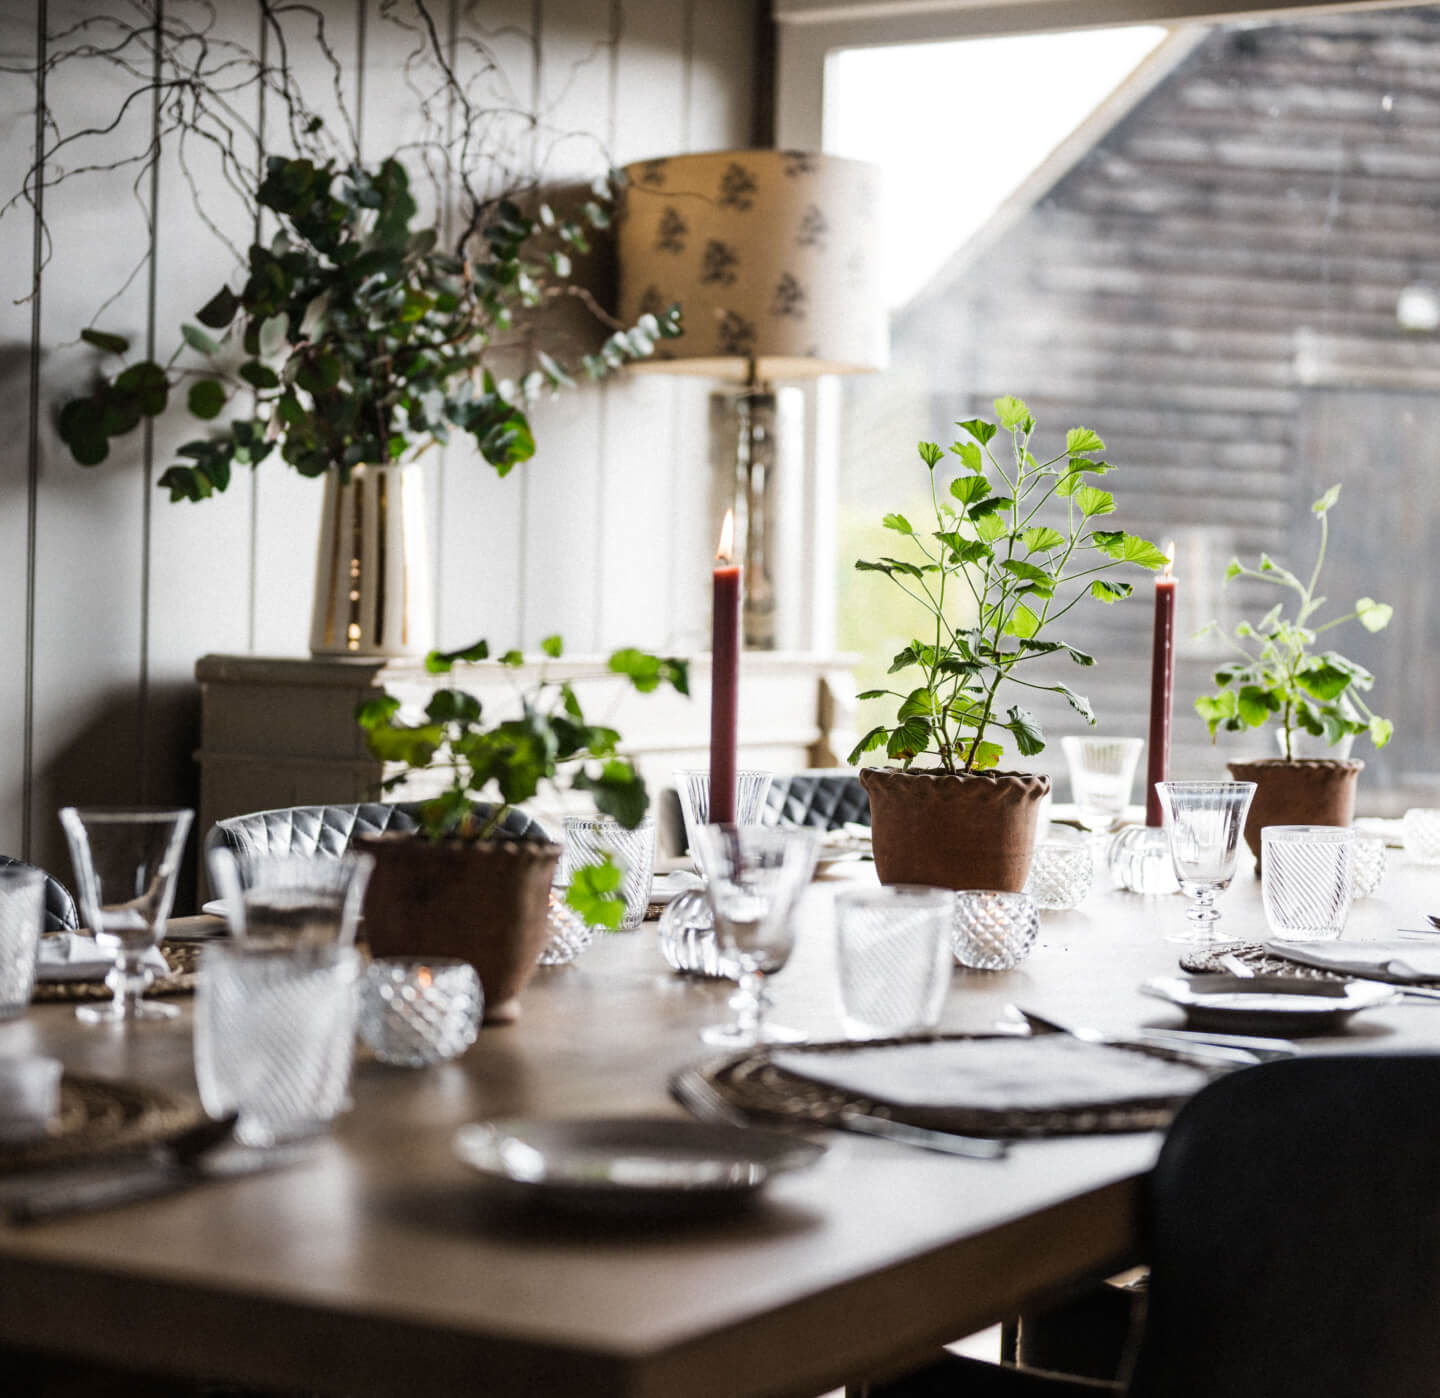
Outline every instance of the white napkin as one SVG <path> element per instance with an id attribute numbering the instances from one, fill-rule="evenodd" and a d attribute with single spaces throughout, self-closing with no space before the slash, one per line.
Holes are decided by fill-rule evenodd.
<path id="1" fill-rule="evenodd" d="M 1265 950 L 1288 960 L 1344 974 L 1396 983 L 1440 981 L 1440 937 L 1434 943 L 1400 940 L 1365 942 L 1268 942 Z"/>
<path id="2" fill-rule="evenodd" d="M 94 939 L 73 933 L 60 933 L 42 937 L 37 958 L 37 980 L 50 982 L 61 981 L 103 981 L 115 964 L 114 957 L 98 947 Z M 142 966 L 158 975 L 169 974 L 169 966 L 159 949 L 151 947 L 142 959 Z"/>

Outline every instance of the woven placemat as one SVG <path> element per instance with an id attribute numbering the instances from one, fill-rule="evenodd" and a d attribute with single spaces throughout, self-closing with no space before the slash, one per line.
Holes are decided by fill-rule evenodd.
<path id="1" fill-rule="evenodd" d="M 721 1120 L 753 1119 L 823 1127 L 837 1125 L 847 1111 L 885 1117 L 899 1122 L 970 1135 L 1006 1137 L 1040 1137 L 1144 1131 L 1165 1128 L 1184 1099 L 1118 1105 L 1108 1104 L 1059 1108 L 1006 1110 L 946 1108 L 943 1125 L 926 1111 L 876 1103 L 858 1095 L 789 1074 L 771 1063 L 769 1048 L 759 1047 L 702 1063 L 673 1075 L 670 1089 L 677 1100 L 702 1119 Z M 1143 1046 L 1124 1049 L 1202 1068 L 1213 1075 L 1213 1064 L 1200 1064 L 1180 1050 Z M 786 1047 L 786 1053 L 854 1052 L 857 1043 L 845 1041 Z M 1015 1037 L 991 1035 L 941 1035 L 946 1040 Z M 879 1049 L 904 1040 L 871 1040 L 864 1047 Z"/>
<path id="2" fill-rule="evenodd" d="M 1228 969 L 1218 960 L 1222 955 L 1231 954 L 1257 975 L 1283 976 L 1330 981 L 1344 981 L 1356 979 L 1353 975 L 1303 964 L 1289 959 L 1258 943 L 1230 943 L 1196 948 L 1182 955 L 1179 964 L 1186 972 L 1197 974 L 1228 974 Z M 1440 988 L 1440 980 L 1413 981 L 1415 986 Z"/>
<path id="3" fill-rule="evenodd" d="M 194 993 L 198 964 L 202 944 L 190 942 L 162 944 L 160 949 L 171 969 L 167 975 L 157 976 L 145 993 L 149 996 L 172 996 Z M 106 1001 L 113 998 L 113 991 L 101 981 L 36 981 L 31 1000 L 36 1003 L 55 1002 L 76 1003 Z"/>
<path id="4" fill-rule="evenodd" d="M 114 1153 L 144 1150 L 170 1139 L 206 1119 L 201 1104 L 155 1087 L 67 1075 L 62 1079 L 60 1111 L 45 1135 L 22 1141 L 0 1141 L 0 1174 Z"/>

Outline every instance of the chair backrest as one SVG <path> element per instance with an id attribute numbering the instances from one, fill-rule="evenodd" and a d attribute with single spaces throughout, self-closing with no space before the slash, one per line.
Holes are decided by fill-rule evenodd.
<path id="1" fill-rule="evenodd" d="M 857 776 L 849 770 L 776 774 L 766 796 L 767 823 L 792 824 L 830 830 L 837 829 L 848 823 L 870 825 L 871 821 L 868 797 Z"/>
<path id="2" fill-rule="evenodd" d="M 78 928 L 79 920 L 75 901 L 68 888 L 53 876 L 40 869 L 45 881 L 44 906 L 44 932 L 72 931 Z M 28 869 L 37 867 L 16 858 L 0 855 L 0 868 Z"/>
<path id="3" fill-rule="evenodd" d="M 246 854 L 287 854 L 339 858 L 357 834 L 377 834 L 389 831 L 411 831 L 419 827 L 418 802 L 301 806 L 256 812 L 217 821 L 205 838 L 206 851 L 219 847 Z M 544 829 L 523 811 L 511 810 L 500 828 L 513 839 L 547 839 Z M 482 803 L 476 808 L 483 814 L 493 808 Z"/>
<path id="4" fill-rule="evenodd" d="M 1151 1276 L 1146 1321 L 1129 1387 L 1129 1398 L 1434 1398 L 1440 1386 L 1440 1056 L 1306 1057 L 1244 1070 L 1207 1087 L 1176 1116 L 1149 1184 L 1146 1208 Z"/>

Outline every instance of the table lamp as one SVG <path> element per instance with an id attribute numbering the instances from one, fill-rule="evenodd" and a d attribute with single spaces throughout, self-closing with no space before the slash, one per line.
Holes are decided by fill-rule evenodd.
<path id="1" fill-rule="evenodd" d="M 864 162 L 798 151 L 740 150 L 669 157 L 630 164 L 619 234 L 619 316 L 627 323 L 679 301 L 684 315 L 684 335 L 657 343 L 655 356 L 634 366 L 637 370 L 707 376 L 737 385 L 711 395 L 710 421 L 713 524 L 732 508 L 736 519 L 736 553 L 745 566 L 744 640 L 751 649 L 776 646 L 776 477 L 803 458 L 803 402 L 797 389 L 776 391 L 774 382 L 878 370 L 887 365 L 888 325 L 879 289 L 876 219 L 879 171 Z"/>

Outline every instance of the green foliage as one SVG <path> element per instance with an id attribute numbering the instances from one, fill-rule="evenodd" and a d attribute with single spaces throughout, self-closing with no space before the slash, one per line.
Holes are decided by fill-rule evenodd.
<path id="1" fill-rule="evenodd" d="M 482 364 L 488 346 L 516 324 L 518 313 L 564 292 L 571 264 L 556 248 L 588 246 L 584 230 L 609 223 L 603 204 L 591 199 L 579 220 L 563 220 L 545 208 L 534 219 L 504 199 L 461 256 L 439 250 L 435 229 L 411 231 L 417 209 L 404 168 L 393 158 L 372 169 L 272 156 L 259 190 L 259 204 L 277 217 L 281 229 L 268 244 L 252 244 L 240 292 L 222 286 L 180 330 L 181 343 L 165 365 L 142 359 L 61 408 L 58 428 L 74 459 L 87 467 L 107 459 L 110 441 L 166 410 L 171 393 L 188 380 L 187 407 L 202 422 L 217 418 L 231 390 L 246 394 L 247 415 L 222 426 L 203 453 L 171 466 L 159 479 L 173 499 L 201 500 L 227 487 L 231 464 L 257 464 L 273 451 L 304 476 L 336 470 L 344 480 L 358 464 L 385 462 L 461 431 L 471 436 L 487 462 L 502 476 L 536 451 L 525 407 L 541 393 L 573 384 L 573 375 L 550 354 L 535 350 L 536 368 L 514 384 L 497 382 Z M 678 306 L 611 334 L 598 354 L 582 357 L 583 372 L 596 378 L 652 352 L 655 342 L 681 333 Z M 129 344 L 120 336 L 87 328 L 80 337 L 105 353 L 124 354 Z M 176 367 L 186 351 L 204 361 L 202 368 Z"/>
<path id="2" fill-rule="evenodd" d="M 1046 742 L 1033 714 L 1016 703 L 1001 711 L 996 702 L 1003 685 L 1058 693 L 1091 725 L 1096 721 L 1087 701 L 1063 684 L 1032 677 L 1031 662 L 1062 654 L 1080 666 L 1094 665 L 1093 657 L 1042 633 L 1087 594 L 1109 603 L 1130 594 L 1130 584 L 1096 576 L 1124 564 L 1155 570 L 1167 561 L 1156 545 L 1122 531 L 1095 529 L 1091 522 L 1115 511 L 1114 496 L 1084 482 L 1113 468 L 1092 454 L 1105 450 L 1100 437 L 1088 428 L 1071 428 L 1064 451 L 1042 463 L 1030 451 L 1035 421 L 1022 399 L 1004 396 L 993 404 L 999 425 L 976 418 L 956 424 L 967 437 L 948 448 L 962 473 L 947 482 L 937 479 L 937 467 L 946 457 L 936 444 L 921 442 L 918 451 L 929 472 L 934 530 L 916 529 L 904 515 L 886 514 L 882 524 L 914 549 L 914 559 L 858 559 L 856 570 L 884 574 L 927 614 L 926 637 L 914 639 L 895 656 L 889 673 L 905 676 L 903 688 L 868 690 L 861 698 L 897 700 L 895 724 L 873 727 L 858 743 L 849 760 L 880 750 L 907 767 L 923 754 L 934 753 L 945 772 L 983 770 L 999 763 L 1004 748 L 986 734 L 1001 729 L 1023 757 L 1043 752 Z M 1054 501 L 1065 502 L 1064 529 L 1037 518 Z M 990 445 L 1004 434 L 1009 438 L 1008 460 L 997 458 Z"/>
<path id="3" fill-rule="evenodd" d="M 1393 723 L 1374 714 L 1361 694 L 1373 688 L 1373 676 L 1361 666 L 1330 650 L 1314 650 L 1319 635 L 1353 619 L 1373 634 L 1388 625 L 1394 609 L 1365 596 L 1357 600 L 1351 612 L 1318 625 L 1313 618 L 1327 599 L 1315 595 L 1328 545 L 1328 513 L 1339 498 L 1340 486 L 1336 483 L 1311 506 L 1320 523 L 1320 539 L 1314 563 L 1307 582 L 1263 554 L 1253 570 L 1234 558 L 1226 568 L 1225 581 L 1240 577 L 1266 582 L 1297 594 L 1294 619 L 1285 617 L 1283 603 L 1278 603 L 1257 623 L 1239 622 L 1231 639 L 1237 657 L 1215 670 L 1216 695 L 1196 698 L 1195 708 L 1214 738 L 1218 730 L 1235 731 L 1260 727 L 1278 714 L 1284 736 L 1285 757 L 1293 757 L 1293 738 L 1300 730 L 1334 745 L 1346 736 L 1367 733 L 1376 747 L 1385 747 L 1393 733 Z M 1219 630 L 1213 621 L 1206 630 Z"/>
<path id="4" fill-rule="evenodd" d="M 442 772 L 447 783 L 441 794 L 420 806 L 421 830 L 429 839 L 483 839 L 491 837 L 514 805 L 533 798 L 543 786 L 562 790 L 562 775 L 572 790 L 588 792 L 598 810 L 633 830 L 643 818 L 650 802 L 644 781 L 628 759 L 617 754 L 620 735 L 612 728 L 588 722 L 571 684 L 550 678 L 542 671 L 536 682 L 520 693 L 520 715 L 487 722 L 480 699 L 462 688 L 437 689 L 420 717 L 405 718 L 398 698 L 384 692 L 361 701 L 354 713 L 372 755 L 396 771 L 385 779 L 390 788 L 419 771 Z M 618 895 L 622 872 L 607 855 L 601 864 L 579 871 L 571 885 L 570 902 L 590 923 L 616 927 L 624 908 Z M 688 695 L 688 664 L 683 659 L 655 657 L 629 647 L 611 656 L 610 672 L 627 678 L 638 692 L 651 692 L 663 682 Z M 431 674 L 450 674 L 456 666 L 489 659 L 489 644 L 482 640 L 454 652 L 431 651 L 424 664 Z M 547 657 L 558 658 L 563 648 L 559 636 L 549 636 L 540 644 Z M 518 652 L 509 651 L 497 662 L 510 667 L 525 663 Z M 482 816 L 476 803 L 489 802 L 492 808 Z"/>

